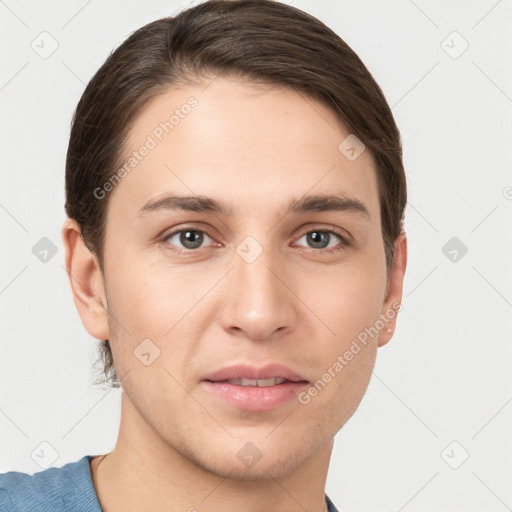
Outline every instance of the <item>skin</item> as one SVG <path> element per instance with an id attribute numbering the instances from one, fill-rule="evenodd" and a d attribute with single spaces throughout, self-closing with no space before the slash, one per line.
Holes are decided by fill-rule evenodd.
<path id="1" fill-rule="evenodd" d="M 325 483 L 334 437 L 357 408 L 367 388 L 378 348 L 388 342 L 395 328 L 396 316 L 306 405 L 294 399 L 271 411 L 253 412 L 232 408 L 204 389 L 200 381 L 208 373 L 231 364 L 249 362 L 258 367 L 273 361 L 284 364 L 312 383 L 322 376 L 360 333 L 400 302 L 408 251 L 404 232 L 396 239 L 393 271 L 387 276 L 374 159 L 368 149 L 351 162 L 337 148 L 350 133 L 326 106 L 297 92 L 218 77 L 209 85 L 175 87 L 149 102 L 137 118 L 127 141 L 126 154 L 140 147 L 155 127 L 192 95 L 199 103 L 114 189 L 109 202 L 104 253 L 105 275 L 100 272 L 96 257 L 84 246 L 76 221 L 67 219 L 62 231 L 70 282 L 82 323 L 93 338 L 110 340 L 116 368 L 123 385 L 120 432 L 113 452 L 92 460 L 91 473 L 101 506 L 108 512 L 144 510 L 255 511 L 325 511 Z M 209 196 L 233 207 L 232 217 L 204 212 L 162 211 L 137 215 L 147 201 L 167 193 Z M 286 213 L 289 202 L 312 193 L 345 194 L 362 202 L 369 211 L 370 219 L 351 211 Z M 307 233 L 334 229 L 353 238 L 353 244 L 331 254 L 308 241 Z M 132 352 L 147 337 L 160 349 L 160 355 L 147 367 Z M 255 238 L 263 252 L 250 264 L 235 251 L 247 235 Z M 191 249 L 173 232 L 190 227 L 206 231 L 200 249 Z M 242 464 L 236 453 L 250 441 L 261 452 L 261 459 L 250 468 Z M 329 248 L 341 245 L 335 234 L 328 241 Z M 188 250 L 188 254 L 178 254 L 171 247 Z"/>

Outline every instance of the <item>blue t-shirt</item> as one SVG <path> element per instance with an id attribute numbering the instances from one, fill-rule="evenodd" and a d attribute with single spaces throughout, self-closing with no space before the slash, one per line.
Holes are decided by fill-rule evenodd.
<path id="1" fill-rule="evenodd" d="M 78 461 L 69 463 L 59 468 L 49 468 L 32 475 L 15 471 L 0 474 L 0 512 L 102 512 L 91 477 L 90 468 L 90 461 L 94 456 L 86 455 Z M 325 498 L 329 512 L 338 512 L 326 494 Z"/>

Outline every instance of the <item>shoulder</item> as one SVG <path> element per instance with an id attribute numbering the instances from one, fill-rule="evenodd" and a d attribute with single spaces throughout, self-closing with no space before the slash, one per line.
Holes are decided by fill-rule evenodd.
<path id="1" fill-rule="evenodd" d="M 46 512 L 55 512 L 69 510 L 84 512 L 101 512 L 90 474 L 89 462 L 92 456 L 87 455 L 75 462 L 70 462 L 59 468 L 50 468 L 31 475 L 26 473 L 15 471 L 0 474 L 0 511 L 5 512 L 20 512 L 42 510 Z"/>

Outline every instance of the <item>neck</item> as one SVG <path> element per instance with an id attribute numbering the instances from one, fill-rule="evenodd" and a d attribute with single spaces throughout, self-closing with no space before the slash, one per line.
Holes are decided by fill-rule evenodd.
<path id="1" fill-rule="evenodd" d="M 324 497 L 328 465 L 333 445 L 332 439 L 310 458 L 288 474 L 275 479 L 269 471 L 264 479 L 252 480 L 235 480 L 226 475 L 216 474 L 199 465 L 159 437 L 135 410 L 128 398 L 123 392 L 119 434 L 114 450 L 105 456 L 91 460 L 91 474 L 101 507 L 106 512 L 150 510 L 157 512 L 207 511 L 212 512 L 231 510 L 243 512 L 258 512 L 271 510 L 275 512 L 305 511 L 323 512 L 327 510 Z"/>

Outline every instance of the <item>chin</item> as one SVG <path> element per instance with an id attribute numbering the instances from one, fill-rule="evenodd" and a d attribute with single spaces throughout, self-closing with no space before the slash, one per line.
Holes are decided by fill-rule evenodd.
<path id="1" fill-rule="evenodd" d="M 265 481 L 283 477 L 293 472 L 300 467 L 301 463 L 292 463 L 293 456 L 289 461 L 284 462 L 281 460 L 268 460 L 264 463 L 262 459 L 252 467 L 248 468 L 239 463 L 227 461 L 222 465 L 216 464 L 209 467 L 205 467 L 208 471 L 224 478 L 229 478 L 230 480 L 249 481 Z"/>
<path id="2" fill-rule="evenodd" d="M 259 451 L 251 442 L 243 443 L 240 449 L 238 441 L 235 448 L 218 445 L 219 451 L 211 451 L 211 444 L 206 451 L 196 452 L 192 458 L 196 464 L 213 474 L 233 480 L 248 481 L 262 481 L 280 478 L 292 473 L 311 457 L 314 453 L 307 453 L 305 445 L 298 442 L 295 451 L 286 440 L 280 440 L 280 445 L 273 445 L 267 441 L 266 446 Z"/>

